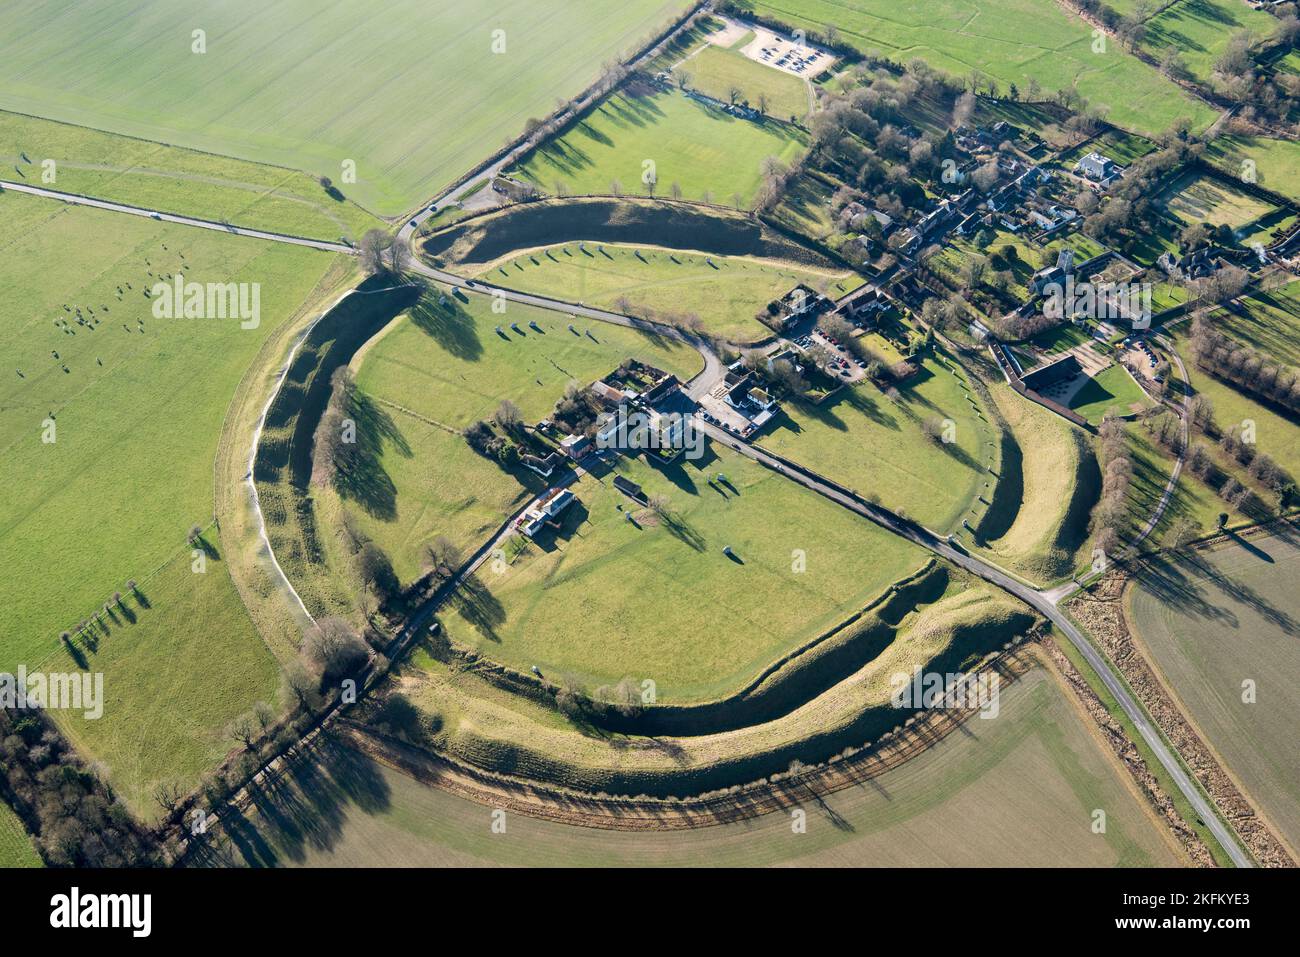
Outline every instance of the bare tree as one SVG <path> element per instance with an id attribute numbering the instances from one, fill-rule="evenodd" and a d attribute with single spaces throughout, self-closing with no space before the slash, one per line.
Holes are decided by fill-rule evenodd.
<path id="1" fill-rule="evenodd" d="M 368 658 L 365 644 L 350 623 L 338 616 L 320 619 L 308 633 L 305 644 L 305 650 L 310 659 L 321 671 L 327 679 L 351 673 L 361 666 Z"/>
<path id="2" fill-rule="evenodd" d="M 953 127 L 961 127 L 967 125 L 973 116 L 977 101 L 974 93 L 968 90 L 960 95 L 957 99 L 953 111 Z"/>
<path id="3" fill-rule="evenodd" d="M 251 751 L 254 743 L 259 735 L 259 727 L 253 715 L 246 714 L 238 717 L 229 725 L 227 732 L 231 738 L 241 743 L 244 748 Z"/>
<path id="4" fill-rule="evenodd" d="M 395 238 L 389 241 L 384 257 L 384 263 L 386 271 L 396 277 L 402 276 L 410 265 L 411 257 L 410 247 L 405 242 Z"/>
<path id="5" fill-rule="evenodd" d="M 275 717 L 274 709 L 266 702 L 260 700 L 254 703 L 252 710 L 252 716 L 257 723 L 258 727 L 262 734 L 266 734 L 274 723 Z"/>
<path id="6" fill-rule="evenodd" d="M 503 399 L 499 405 L 493 417 L 497 425 L 508 432 L 515 432 L 521 427 L 523 420 L 522 412 L 516 403 L 508 399 Z"/>
<path id="7" fill-rule="evenodd" d="M 319 685 L 318 681 L 306 668 L 300 661 L 294 661 L 289 664 L 285 671 L 285 678 L 288 689 L 304 712 L 311 713 L 320 705 Z"/>
<path id="8" fill-rule="evenodd" d="M 357 556 L 357 572 L 363 583 L 374 589 L 377 595 L 382 596 L 391 595 L 398 587 L 398 582 L 390 560 L 384 551 L 373 542 L 367 542 L 361 549 Z"/>
<path id="9" fill-rule="evenodd" d="M 381 229 L 371 229 L 363 235 L 359 245 L 360 260 L 365 271 L 373 276 L 386 271 L 386 252 L 392 241 L 391 237 Z"/>
<path id="10" fill-rule="evenodd" d="M 184 791 L 176 781 L 160 781 L 154 786 L 152 794 L 155 801 L 166 814 L 171 814 L 179 805 L 184 796 Z"/>
<path id="11" fill-rule="evenodd" d="M 438 536 L 425 548 L 425 563 L 436 579 L 443 580 L 450 578 L 462 564 L 463 560 L 462 554 L 459 548 L 452 540 L 445 536 Z"/>

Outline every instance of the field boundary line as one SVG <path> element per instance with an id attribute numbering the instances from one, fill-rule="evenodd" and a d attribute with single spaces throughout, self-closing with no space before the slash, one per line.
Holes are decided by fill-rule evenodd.
<path id="1" fill-rule="evenodd" d="M 1085 628 L 1107 660 L 1114 662 L 1117 675 L 1151 719 L 1156 730 L 1203 795 L 1208 799 L 1210 808 L 1231 830 L 1233 836 L 1254 860 L 1266 867 L 1296 866 L 1285 847 L 1262 822 L 1254 807 L 1228 778 L 1228 789 L 1213 787 L 1215 775 L 1226 777 L 1172 696 L 1168 694 L 1150 664 L 1134 642 L 1132 629 L 1125 613 L 1125 594 L 1131 581 L 1127 575 L 1115 571 L 1097 582 L 1093 591 L 1076 597 L 1071 603 L 1077 611 L 1089 613 L 1081 618 L 1070 617 Z M 1260 828 L 1243 830 L 1244 823 L 1252 820 L 1260 824 Z M 1114 630 L 1109 639 L 1097 625 L 1108 625 Z"/>
<path id="2" fill-rule="evenodd" d="M 239 226 L 202 218 L 142 207 L 127 203 L 95 197 L 83 194 L 37 187 L 0 179 L 0 193 L 10 190 L 73 205 L 80 205 L 112 212 L 124 213 L 176 224 L 211 230 L 266 241 L 294 244 L 324 251 L 356 255 L 356 249 L 342 243 L 325 241 L 297 235 Z"/>

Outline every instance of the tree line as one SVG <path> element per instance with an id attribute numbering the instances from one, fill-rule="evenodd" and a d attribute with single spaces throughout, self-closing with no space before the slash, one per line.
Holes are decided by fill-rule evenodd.
<path id="1" fill-rule="evenodd" d="M 151 833 L 136 823 L 114 792 L 102 768 L 86 766 L 42 709 L 14 707 L 0 708 L 0 797 L 11 805 L 33 836 L 42 859 L 49 865 L 75 867 L 154 867 L 160 863 L 158 848 Z"/>
<path id="2" fill-rule="evenodd" d="M 1198 313 L 1194 319 L 1189 345 L 1197 366 L 1215 377 L 1234 385 L 1253 397 L 1278 405 L 1292 413 L 1300 412 L 1300 370 L 1288 366 L 1255 347 L 1233 340 L 1214 326 L 1203 313 Z"/>

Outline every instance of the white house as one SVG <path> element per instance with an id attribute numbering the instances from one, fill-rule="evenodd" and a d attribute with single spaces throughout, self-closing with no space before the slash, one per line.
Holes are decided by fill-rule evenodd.
<path id="1" fill-rule="evenodd" d="M 515 526 L 524 534 L 531 538 L 577 499 L 570 490 L 558 488 L 549 491 L 533 505 L 529 507 L 517 521 Z"/>
<path id="2" fill-rule="evenodd" d="M 1113 161 L 1099 153 L 1095 151 L 1080 159 L 1075 167 L 1075 171 L 1097 182 L 1105 182 L 1111 179 L 1119 173 L 1120 169 Z"/>

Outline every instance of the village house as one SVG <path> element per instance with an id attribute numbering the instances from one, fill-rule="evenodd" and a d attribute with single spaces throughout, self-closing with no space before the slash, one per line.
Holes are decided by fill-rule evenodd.
<path id="1" fill-rule="evenodd" d="M 575 462 L 581 459 L 591 450 L 592 444 L 590 439 L 582 435 L 568 435 L 560 443 L 562 452 Z"/>
<path id="2" fill-rule="evenodd" d="M 768 314 L 776 319 L 782 332 L 805 317 L 811 315 L 815 317 L 832 307 L 831 300 L 802 283 L 794 287 L 778 300 L 773 301 L 767 308 Z"/>
<path id="3" fill-rule="evenodd" d="M 1108 158 L 1099 153 L 1094 151 L 1079 160 L 1074 169 L 1078 173 L 1093 181 L 1103 184 L 1107 184 L 1122 173 L 1122 168 Z"/>
<path id="4" fill-rule="evenodd" d="M 548 491 L 535 503 L 528 508 L 517 520 L 515 528 L 531 539 L 548 525 L 558 525 L 557 517 L 576 500 L 576 496 L 568 489 L 556 488 Z"/>
<path id="5" fill-rule="evenodd" d="M 867 285 L 853 291 L 837 302 L 835 313 L 842 316 L 856 326 L 863 328 L 874 325 L 880 313 L 887 311 L 889 307 L 888 296 L 876 287 Z"/>
<path id="6" fill-rule="evenodd" d="M 760 429 L 770 421 L 779 410 L 779 405 L 766 391 L 757 385 L 752 376 L 746 376 L 728 391 L 726 397 L 727 404 L 741 414 L 749 423 L 753 431 Z"/>
<path id="7" fill-rule="evenodd" d="M 538 456 L 530 453 L 521 455 L 520 460 L 521 464 L 535 472 L 543 478 L 549 478 L 553 473 L 565 460 L 565 452 L 554 451 L 544 457 Z"/>
<path id="8" fill-rule="evenodd" d="M 1045 232 L 1051 232 L 1071 222 L 1077 217 L 1077 213 L 1071 208 L 1052 205 L 1043 209 L 1031 211 L 1030 217 L 1034 224 Z"/>

